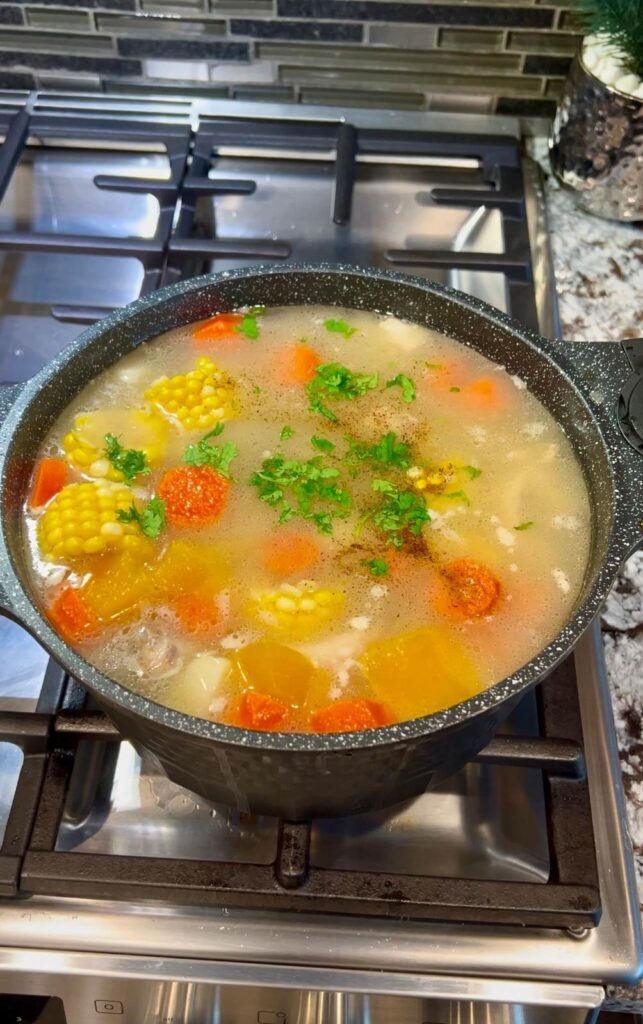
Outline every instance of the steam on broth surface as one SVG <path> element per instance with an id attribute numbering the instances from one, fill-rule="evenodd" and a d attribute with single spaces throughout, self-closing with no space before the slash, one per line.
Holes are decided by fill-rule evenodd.
<path id="1" fill-rule="evenodd" d="M 142 346 L 99 376 L 61 416 L 45 442 L 24 513 L 35 586 L 53 626 L 91 662 L 112 678 L 160 703 L 206 718 L 255 729 L 331 732 L 367 728 L 428 714 L 470 697 L 528 661 L 556 634 L 570 614 L 582 584 L 589 549 L 589 504 L 581 471 L 562 429 L 519 379 L 451 338 L 389 316 L 334 307 L 305 306 L 246 310 L 168 332 Z"/>

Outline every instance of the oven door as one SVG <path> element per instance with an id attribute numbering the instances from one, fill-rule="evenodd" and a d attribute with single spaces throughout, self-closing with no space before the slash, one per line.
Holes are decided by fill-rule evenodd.
<path id="1" fill-rule="evenodd" d="M 170 980 L 166 975 L 168 961 L 157 961 L 158 978 L 109 974 L 17 974 L 0 976 L 0 1021 L 4 1024 L 223 1024 L 594 1024 L 604 997 L 601 987 L 501 980 L 409 975 L 360 974 L 354 983 L 371 991 L 321 991 L 304 987 L 312 973 L 331 984 L 333 972 L 300 970 L 300 987 L 278 987 L 278 970 L 269 974 L 260 965 L 206 965 L 215 973 L 222 967 L 230 982 L 216 985 L 201 979 L 195 962 L 185 961 L 181 980 Z"/>

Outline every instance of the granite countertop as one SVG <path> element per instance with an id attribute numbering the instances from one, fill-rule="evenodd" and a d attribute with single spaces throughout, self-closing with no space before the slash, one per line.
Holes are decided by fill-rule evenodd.
<path id="1" fill-rule="evenodd" d="M 563 336 L 572 340 L 619 340 L 643 336 L 643 232 L 637 227 L 600 219 L 578 210 L 572 195 L 560 187 L 554 176 L 548 176 L 546 188 L 547 202 Z M 603 637 L 619 743 L 622 773 L 639 887 L 639 901 L 643 909 L 643 549 L 628 559 L 602 613 Z M 643 1001 L 643 987 L 637 995 Z"/>

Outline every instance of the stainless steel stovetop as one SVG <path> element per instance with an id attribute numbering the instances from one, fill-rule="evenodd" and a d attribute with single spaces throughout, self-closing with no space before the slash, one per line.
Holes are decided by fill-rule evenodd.
<path id="1" fill-rule="evenodd" d="M 225 103 L 51 96 L 30 99 L 14 169 L 0 205 L 0 380 L 23 380 L 104 311 L 181 275 L 234 267 L 271 258 L 348 261 L 408 269 L 470 292 L 550 333 L 558 324 L 538 171 L 528 162 L 496 181 L 487 164 L 518 138 L 517 124 L 511 120 Z M 411 920 L 400 916 L 364 917 L 231 906 L 185 906 L 171 900 L 140 902 L 39 895 L 0 900 L 0 992 L 31 996 L 30 1010 L 8 1002 L 5 1020 L 31 1019 L 46 1024 L 84 1024 L 113 1015 L 124 1024 L 393 1024 L 473 1021 L 578 1022 L 589 1020 L 603 1001 L 605 984 L 638 978 L 643 956 L 612 719 L 597 626 L 578 644 L 575 655 L 602 911 L 598 926 L 584 930 Z M 512 883 L 546 883 L 553 869 L 547 819 L 547 784 L 538 768 L 472 764 L 437 790 L 390 814 L 313 824 L 311 851 L 319 867 L 503 882 L 510 901 Z M 153 761 L 123 742 L 106 750 L 78 747 L 54 850 L 104 858 L 124 856 L 180 860 L 271 864 L 277 853 L 278 823 L 270 819 L 245 819 L 201 801 L 167 781 Z M 36 712 L 45 676 L 56 671 L 38 645 L 13 623 L 0 619 L 0 712 Z M 5 840 L 23 755 L 13 743 L 0 741 L 0 841 Z M 532 695 L 507 725 L 509 735 L 538 733 L 538 709 Z M 0 96 L 9 146 L 24 97 Z M 172 146 L 199 123 L 204 130 L 186 160 Z M 414 153 L 412 141 L 427 134 L 437 141 L 430 155 Z M 373 143 L 362 153 L 344 126 L 347 121 Z M 156 146 L 144 136 L 162 125 L 171 142 Z M 467 155 L 453 155 L 456 135 L 473 140 Z M 305 145 L 293 145 L 292 132 L 305 133 Z M 89 139 L 79 145 L 79 124 Z"/>

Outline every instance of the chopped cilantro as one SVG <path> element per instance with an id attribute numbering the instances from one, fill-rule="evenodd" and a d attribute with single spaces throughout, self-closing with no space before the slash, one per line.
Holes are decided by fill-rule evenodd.
<path id="1" fill-rule="evenodd" d="M 280 435 L 280 440 L 283 441 L 287 440 L 292 437 L 294 432 L 292 426 L 287 425 L 282 428 Z"/>
<path id="2" fill-rule="evenodd" d="M 262 389 L 259 385 L 254 385 L 252 390 L 254 394 L 258 394 L 262 393 Z"/>
<path id="3" fill-rule="evenodd" d="M 527 521 L 514 526 L 514 530 L 519 531 L 523 531 L 528 529 L 534 525 L 534 521 Z"/>
<path id="4" fill-rule="evenodd" d="M 442 496 L 446 498 L 463 501 L 467 505 L 471 504 L 470 500 L 468 496 L 464 490 L 458 490 L 450 492 L 444 492 Z"/>
<path id="5" fill-rule="evenodd" d="M 257 320 L 257 314 L 253 313 L 252 310 L 259 310 L 264 311 L 264 307 L 252 307 L 251 311 L 243 316 L 242 322 L 234 327 L 235 332 L 244 334 L 249 340 L 256 340 L 260 334 L 259 326 Z"/>
<path id="6" fill-rule="evenodd" d="M 407 376 L 403 374 L 398 374 L 394 377 L 385 383 L 386 388 L 394 386 L 400 386 L 402 390 L 402 397 L 404 402 L 409 403 L 415 399 L 416 395 L 416 389 L 411 379 Z"/>
<path id="7" fill-rule="evenodd" d="M 368 461 L 379 467 L 395 468 L 404 470 L 413 465 L 409 447 L 404 441 L 398 441 L 395 432 L 388 432 L 374 445 L 365 445 L 355 442 L 350 438 L 346 438 L 349 444 L 349 450 L 347 454 L 347 461 L 355 470 L 357 462 Z"/>
<path id="8" fill-rule="evenodd" d="M 470 480 L 475 479 L 482 474 L 482 470 L 478 468 L 471 465 L 466 465 L 462 467 L 463 471 L 467 474 Z"/>
<path id="9" fill-rule="evenodd" d="M 256 316 L 265 314 L 266 310 L 266 305 L 255 305 L 248 308 L 247 313 L 252 316 Z"/>
<path id="10" fill-rule="evenodd" d="M 361 564 L 365 566 L 373 576 L 378 577 L 385 576 L 388 572 L 389 567 L 387 562 L 383 559 L 379 558 L 374 558 L 370 560 L 366 559 L 362 560 Z"/>
<path id="11" fill-rule="evenodd" d="M 223 425 L 219 423 L 196 444 L 191 444 L 186 447 L 183 458 L 186 464 L 196 466 L 208 466 L 215 469 L 224 477 L 230 478 L 230 465 L 234 458 L 239 454 L 237 446 L 231 442 L 227 442 L 221 446 L 209 444 L 210 438 L 220 435 L 223 430 Z"/>
<path id="12" fill-rule="evenodd" d="M 461 391 L 460 387 L 456 386 L 450 386 L 449 391 L 453 393 L 458 393 Z"/>
<path id="13" fill-rule="evenodd" d="M 145 452 L 141 450 L 123 448 L 115 435 L 108 432 L 105 436 L 105 455 L 114 468 L 122 473 L 126 482 L 131 482 L 139 475 L 148 475 L 151 471 L 147 463 Z"/>
<path id="14" fill-rule="evenodd" d="M 118 509 L 117 514 L 117 521 L 124 523 L 136 522 L 144 534 L 153 539 L 158 537 L 166 524 L 165 513 L 165 502 L 158 498 L 152 498 L 147 504 L 142 511 L 139 511 L 133 501 L 129 509 Z"/>
<path id="15" fill-rule="evenodd" d="M 308 342 L 307 338 L 303 337 L 301 337 L 298 339 L 298 343 L 303 344 L 308 344 Z"/>
<path id="16" fill-rule="evenodd" d="M 431 370 L 440 370 L 444 369 L 443 364 L 426 362 L 425 367 Z"/>
<path id="17" fill-rule="evenodd" d="M 386 480 L 376 478 L 372 482 L 372 489 L 381 494 L 381 505 L 370 510 L 364 515 L 358 525 L 359 530 L 369 519 L 384 538 L 386 543 L 399 550 L 404 546 L 406 534 L 421 535 L 423 525 L 431 520 L 423 498 L 414 491 L 399 489 Z"/>
<path id="18" fill-rule="evenodd" d="M 345 336 L 347 339 L 357 332 L 357 328 L 350 326 L 345 320 L 339 319 L 327 319 L 324 323 L 325 328 L 330 332 L 339 333 Z"/>
<path id="19" fill-rule="evenodd" d="M 313 522 L 321 533 L 331 534 L 333 518 L 346 518 L 352 504 L 351 495 L 338 484 L 339 470 L 324 465 L 323 456 L 316 456 L 306 461 L 288 460 L 278 455 L 263 460 L 261 468 L 252 475 L 250 483 L 258 488 L 259 498 L 280 511 L 279 522 L 284 522 L 296 515 Z"/>
<path id="20" fill-rule="evenodd" d="M 327 439 L 316 436 L 312 436 L 310 440 L 312 446 L 318 450 L 327 453 L 334 451 L 335 445 Z"/>
<path id="21" fill-rule="evenodd" d="M 379 380 L 378 373 L 368 374 L 354 373 L 346 367 L 336 363 L 331 363 L 317 366 L 315 378 L 307 384 L 306 389 L 311 410 L 318 412 L 332 422 L 337 422 L 337 417 L 325 403 L 329 401 L 350 400 L 360 397 L 377 387 Z"/>

